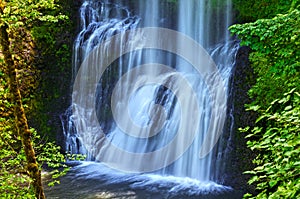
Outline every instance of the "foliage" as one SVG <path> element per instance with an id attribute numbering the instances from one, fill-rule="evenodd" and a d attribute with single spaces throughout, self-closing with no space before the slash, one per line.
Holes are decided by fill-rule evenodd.
<path id="1" fill-rule="evenodd" d="M 40 22 L 38 21 L 58 22 L 59 19 L 62 19 L 66 17 L 63 15 L 59 15 L 54 11 L 57 9 L 57 5 L 56 5 L 54 0 L 27 0 L 23 1 L 15 0 L 11 0 L 3 4 L 5 5 L 5 6 L 3 14 L 1 17 L 1 21 L 0 23 L 7 23 L 10 27 L 14 27 L 17 28 L 21 26 L 24 27 L 31 27 Z"/>
<path id="2" fill-rule="evenodd" d="M 274 99 L 281 98 L 284 93 L 295 87 L 300 88 L 299 80 L 300 64 L 299 60 L 300 54 L 300 30 L 300 14 L 299 10 L 295 10 L 287 14 L 277 16 L 271 19 L 260 19 L 253 23 L 239 25 L 239 24 L 231 26 L 230 31 L 238 35 L 241 40 L 241 45 L 245 45 L 250 46 L 253 51 L 250 56 L 250 60 L 254 69 L 254 71 L 257 75 L 257 83 L 250 91 L 250 96 L 255 99 L 253 105 L 257 105 L 266 108 Z"/>
<path id="3" fill-rule="evenodd" d="M 58 106 L 63 106 L 62 100 L 67 101 L 66 97 L 62 98 L 63 89 L 69 88 L 69 82 L 64 79 L 70 79 L 71 57 L 72 36 L 70 32 L 75 32 L 69 17 L 72 13 L 72 0 L 45 0 L 41 1 L 35 0 L 27 0 L 23 1 L 15 0 L 11 0 L 3 3 L 4 7 L 4 12 L 1 16 L 0 25 L 4 23 L 8 25 L 10 29 L 10 37 L 12 46 L 14 53 L 14 61 L 20 62 L 17 64 L 19 78 L 22 82 L 21 93 L 24 101 L 27 101 L 26 106 L 31 107 L 26 111 L 29 117 L 30 123 L 34 125 L 41 133 L 46 134 L 53 140 L 55 139 L 56 129 L 53 124 L 49 125 L 50 117 L 46 114 L 53 112 L 53 107 L 58 107 L 57 109 L 63 110 L 64 108 Z M 24 44 L 27 45 L 25 51 Z"/>
<path id="4" fill-rule="evenodd" d="M 31 181 L 26 166 L 26 159 L 23 147 L 22 148 L 20 137 L 17 135 L 15 127 L 15 120 L 13 111 L 13 104 L 11 104 L 9 88 L 6 81 L 5 74 L 1 68 L 0 71 L 0 101 L 1 103 L 0 114 L 0 166 L 1 170 L 0 175 L 0 198 L 33 198 L 34 194 L 30 186 Z M 32 128 L 32 134 L 34 146 L 40 167 L 43 165 L 47 165 L 51 168 L 55 168 L 50 172 L 54 179 L 64 174 L 68 168 L 62 163 L 65 162 L 65 157 L 60 152 L 60 148 L 53 143 L 44 141 Z M 57 179 L 50 182 L 52 185 L 57 182 Z M 62 171 L 56 170 L 58 168 L 66 168 Z"/>
<path id="5" fill-rule="evenodd" d="M 0 1 L 0 7 L 3 12 L 0 16 L 0 26 L 6 25 L 9 35 L 10 49 L 16 69 L 19 87 L 22 96 L 22 100 L 26 113 L 32 113 L 37 104 L 35 100 L 37 97 L 36 92 L 41 73 L 36 66 L 40 64 L 41 57 L 40 54 L 44 56 L 53 49 L 56 43 L 54 38 L 46 27 L 54 27 L 53 23 L 65 21 L 66 16 L 60 13 L 60 9 L 54 0 L 44 0 L 40 1 L 30 0 L 21 1 L 17 0 L 11 0 L 6 2 Z M 0 103 L 1 101 L 0 113 L 0 198 L 34 198 L 34 194 L 31 186 L 32 180 L 29 176 L 24 149 L 23 149 L 20 136 L 17 133 L 15 126 L 16 122 L 13 109 L 14 105 L 11 99 L 11 94 L 7 82 L 6 70 L 5 70 L 2 51 L 0 53 Z M 43 139 L 32 129 L 31 134 L 40 170 L 43 165 L 55 169 L 50 172 L 54 179 L 62 175 L 67 171 L 67 167 L 63 164 L 65 157 L 60 152 L 60 148 L 53 143 Z M 41 41 L 44 41 L 44 46 L 48 46 L 48 51 L 41 47 Z M 59 181 L 55 180 L 51 182 L 51 185 Z M 57 54 L 61 55 L 64 51 L 61 51 Z M 53 31 L 56 35 L 58 31 Z M 64 45 L 63 49 L 67 48 Z"/>
<path id="6" fill-rule="evenodd" d="M 290 8 L 293 1 L 294 0 L 241 0 L 233 0 L 233 4 L 235 8 L 238 12 L 238 16 L 237 16 L 239 21 L 247 22 L 251 22 L 260 19 L 268 18 L 272 18 L 276 16 L 276 15 L 280 13 L 284 13 L 288 12 Z"/>
<path id="7" fill-rule="evenodd" d="M 5 124 L 6 131 L 2 132 L 0 138 L 0 147 L 1 145 L 0 154 L 0 159 L 2 160 L 0 163 L 1 172 L 0 175 L 1 182 L 0 191 L 0 198 L 34 198 L 34 194 L 32 189 L 30 185 L 31 184 L 31 180 L 27 171 L 26 166 L 26 159 L 25 154 L 23 148 L 19 148 L 17 152 L 14 145 L 21 142 L 19 138 L 11 139 L 14 137 L 14 133 L 11 131 L 7 131 L 10 125 Z M 53 143 L 43 141 L 36 133 L 32 128 L 35 146 L 35 150 L 37 153 L 37 160 L 40 166 L 45 165 L 51 168 L 50 173 L 53 179 L 47 184 L 52 187 L 55 183 L 59 183 L 57 178 L 65 174 L 69 168 L 62 162 L 65 162 L 65 158 L 63 154 L 60 153 L 60 148 Z"/>
<path id="8" fill-rule="evenodd" d="M 43 80 L 39 82 L 35 96 L 33 114 L 30 115 L 30 119 L 36 129 L 46 135 L 52 140 L 57 139 L 56 135 L 61 134 L 60 129 L 60 124 L 61 123 L 52 118 L 59 118 L 58 116 L 61 112 L 61 110 L 66 110 L 69 103 L 69 87 L 70 82 L 65 80 L 71 79 L 72 50 L 73 38 L 76 32 L 73 22 L 75 20 L 69 20 L 75 13 L 72 0 L 61 0 L 56 2 L 59 6 L 57 9 L 57 14 L 64 15 L 66 19 L 60 19 L 57 23 L 47 22 L 39 23 L 39 25 L 31 28 L 31 34 L 35 42 L 37 55 L 38 59 L 35 60 L 35 66 L 41 71 L 39 79 Z"/>
<path id="9" fill-rule="evenodd" d="M 252 50 L 250 57 L 251 65 L 257 77 L 255 85 L 249 90 L 249 94 L 252 99 L 252 103 L 247 105 L 249 111 L 254 111 L 259 115 L 254 128 L 246 127 L 240 131 L 248 134 L 246 137 L 248 140 L 247 144 L 250 149 L 256 152 L 257 155 L 253 162 L 256 164 L 256 168 L 245 173 L 253 175 L 249 183 L 254 183 L 258 192 L 258 196 L 252 196 L 246 193 L 245 197 L 258 198 L 300 198 L 299 173 L 299 167 L 300 137 L 299 132 L 300 118 L 300 97 L 299 93 L 300 87 L 300 63 L 299 61 L 300 53 L 300 12 L 296 9 L 292 9 L 286 14 L 281 14 L 276 16 L 271 19 L 260 19 L 252 23 L 234 25 L 230 28 L 231 32 L 237 34 L 241 41 L 241 45 L 248 45 Z M 293 6 L 297 7 L 294 0 Z"/>
<path id="10" fill-rule="evenodd" d="M 26 169 L 26 159 L 24 151 L 22 147 L 20 138 L 16 133 L 14 122 L 13 106 L 10 102 L 10 95 L 4 72 L 0 68 L 0 101 L 1 103 L 0 112 L 0 166 L 1 170 L 0 175 L 0 198 L 33 198 L 34 194 L 30 186 L 31 180 Z M 52 142 L 49 142 L 41 137 L 34 129 L 31 128 L 34 147 L 40 168 L 45 167 L 49 168 L 52 179 L 47 185 L 52 186 L 56 183 L 59 183 L 58 178 L 66 173 L 69 168 L 64 163 L 66 158 L 80 160 L 84 159 L 84 157 L 69 157 L 69 155 L 66 157 L 60 153 L 61 149 Z"/>
<path id="11" fill-rule="evenodd" d="M 300 93 L 293 89 L 288 94 L 287 92 L 281 100 L 277 99 L 272 102 L 270 107 L 266 110 L 256 109 L 256 107 L 249 108 L 249 110 L 262 111 L 261 116 L 256 120 L 257 126 L 245 137 L 250 139 L 246 144 L 253 150 L 260 151 L 259 155 L 255 158 L 254 162 L 257 166 L 254 170 L 245 172 L 248 174 L 254 175 L 249 181 L 250 184 L 257 183 L 257 188 L 259 191 L 257 198 L 300 198 L 300 178 L 299 174 L 300 164 L 300 116 Z M 283 110 L 278 111 L 278 107 L 283 107 Z M 247 196 L 251 196 L 249 193 Z"/>

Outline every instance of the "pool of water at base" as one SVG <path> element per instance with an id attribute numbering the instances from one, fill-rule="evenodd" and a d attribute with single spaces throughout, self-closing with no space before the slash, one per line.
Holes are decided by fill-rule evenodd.
<path id="1" fill-rule="evenodd" d="M 238 191 L 226 186 L 220 185 L 213 182 L 201 182 L 195 179 L 169 176 L 163 176 L 151 174 L 134 174 L 122 173 L 111 169 L 100 163 L 90 162 L 76 162 L 76 166 L 73 161 L 73 166 L 69 172 L 64 176 L 60 178 L 60 184 L 51 187 L 45 186 L 45 192 L 47 199 L 197 199 L 240 199 L 243 195 L 242 191 Z"/>

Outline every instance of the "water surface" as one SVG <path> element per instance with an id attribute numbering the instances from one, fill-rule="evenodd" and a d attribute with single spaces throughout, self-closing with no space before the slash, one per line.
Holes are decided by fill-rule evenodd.
<path id="1" fill-rule="evenodd" d="M 191 199 L 195 198 L 206 199 L 237 199 L 242 198 L 242 192 L 234 190 L 230 187 L 219 185 L 213 182 L 201 182 L 197 180 L 189 178 L 183 178 L 171 176 L 163 176 L 152 174 L 134 174 L 122 173 L 111 169 L 100 163 L 90 162 L 83 162 L 78 165 L 73 167 L 68 174 L 60 179 L 60 184 L 53 187 L 45 187 L 45 192 L 48 199 L 172 199 Z"/>

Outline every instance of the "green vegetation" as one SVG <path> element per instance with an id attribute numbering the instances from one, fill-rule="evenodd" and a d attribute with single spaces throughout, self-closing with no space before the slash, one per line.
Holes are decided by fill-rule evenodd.
<path id="1" fill-rule="evenodd" d="M 56 23 L 46 21 L 38 24 L 38 26 L 32 26 L 31 33 L 35 40 L 37 56 L 39 58 L 35 60 L 36 68 L 40 71 L 38 79 L 38 86 L 35 93 L 35 99 L 31 100 L 34 104 L 33 110 L 29 116 L 30 120 L 36 129 L 51 140 L 57 140 L 57 139 L 57 135 L 62 134 L 61 129 L 61 125 L 59 119 L 59 114 L 69 106 L 69 97 L 71 76 L 72 52 L 73 38 L 76 33 L 76 27 L 73 22 L 76 19 L 73 19 L 75 10 L 72 0 L 60 0 L 56 2 L 56 7 L 54 15 L 65 16 Z M 62 138 L 58 139 L 58 140 L 62 140 Z"/>
<path id="2" fill-rule="evenodd" d="M 1 34 L 0 71 L 0 100 L 1 104 L 0 113 L 0 179 L 0 198 L 45 198 L 41 182 L 41 170 L 42 166 L 47 166 L 55 169 L 50 172 L 54 179 L 65 173 L 67 168 L 63 163 L 65 159 L 64 155 L 60 154 L 60 148 L 52 142 L 48 142 L 47 139 L 41 139 L 34 129 L 29 129 L 29 125 L 28 115 L 33 115 L 35 110 L 39 105 L 37 100 L 40 96 L 36 94 L 37 89 L 39 86 L 39 80 L 41 72 L 38 67 L 42 64 L 41 60 L 54 48 L 56 41 L 47 28 L 53 28 L 57 22 L 62 22 L 66 20 L 66 16 L 59 13 L 59 6 L 52 0 L 35 1 L 27 0 L 23 1 L 13 0 L 5 2 L 0 0 L 0 20 Z M 61 55 L 63 50 L 56 53 L 63 59 L 60 63 L 66 62 Z M 50 185 L 59 181 L 53 180 Z M 57 168 L 66 168 L 59 171 Z M 52 32 L 57 34 L 58 30 Z M 48 48 L 49 51 L 44 50 Z"/>
<path id="3" fill-rule="evenodd" d="M 250 139 L 247 143 L 248 147 L 259 152 L 259 154 L 254 161 L 257 166 L 254 170 L 245 172 L 254 176 L 249 181 L 249 183 L 257 183 L 257 187 L 259 194 L 255 197 L 262 198 L 299 198 L 300 194 L 300 178 L 299 174 L 300 164 L 299 158 L 300 154 L 300 137 L 299 133 L 300 123 L 300 93 L 295 91 L 297 89 L 292 89 L 289 93 L 285 93 L 285 95 L 282 99 L 273 101 L 268 109 L 266 110 L 255 109 L 255 107 L 250 107 L 249 110 L 261 111 L 261 116 L 256 122 L 257 126 L 252 129 L 250 133 L 245 137 Z M 278 107 L 284 107 L 283 110 L 278 110 Z M 250 129 L 246 128 L 241 131 L 247 131 Z M 251 196 L 249 193 L 247 196 Z"/>
<path id="4" fill-rule="evenodd" d="M 238 16 L 237 14 L 238 21 L 249 22 L 255 21 L 255 20 L 259 19 L 272 18 L 276 16 L 277 14 L 281 13 L 285 13 L 290 9 L 293 2 L 293 0 L 247 0 L 249 1 L 243 0 L 233 0 L 233 4 L 236 10 L 238 11 Z"/>
<path id="5" fill-rule="evenodd" d="M 300 177 L 299 173 L 300 165 L 299 155 L 300 151 L 300 93 L 300 50 L 300 14 L 298 1 L 289 2 L 292 7 L 288 9 L 279 5 L 285 1 L 279 1 L 276 8 L 277 10 L 270 14 L 266 11 L 264 16 L 252 15 L 256 18 L 272 16 L 283 8 L 289 12 L 287 13 L 279 14 L 270 19 L 258 19 L 257 21 L 240 25 L 233 25 L 230 29 L 232 33 L 237 34 L 241 41 L 241 45 L 248 45 L 252 50 L 250 57 L 251 65 L 257 78 L 255 84 L 249 91 L 249 95 L 252 99 L 252 103 L 247 105 L 248 111 L 255 111 L 259 115 L 254 128 L 247 127 L 239 130 L 245 133 L 248 140 L 247 144 L 250 149 L 256 152 L 256 157 L 253 162 L 257 166 L 253 170 L 245 172 L 253 176 L 249 181 L 250 184 L 254 183 L 258 192 L 256 196 L 247 193 L 244 197 L 257 198 L 300 198 Z M 257 4 L 269 3 L 272 1 L 257 1 Z M 250 14 L 248 12 L 241 10 L 242 14 Z M 257 11 L 252 6 L 253 12 Z"/>

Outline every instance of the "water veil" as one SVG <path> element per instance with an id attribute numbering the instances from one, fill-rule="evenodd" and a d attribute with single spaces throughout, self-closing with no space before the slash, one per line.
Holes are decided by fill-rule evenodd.
<path id="1" fill-rule="evenodd" d="M 87 161 L 100 162 L 110 168 L 100 170 L 98 176 L 106 176 L 105 170 L 116 170 L 117 179 L 110 175 L 107 179 L 132 182 L 130 186 L 136 188 L 163 181 L 174 190 L 186 190 L 186 186 L 195 188 L 194 192 L 205 189 L 216 189 L 225 190 L 230 188 L 216 184 L 215 181 L 221 184 L 226 156 L 227 144 L 219 141 L 226 130 L 227 139 L 230 139 L 230 128 L 224 127 L 234 120 L 228 109 L 230 86 L 230 79 L 234 66 L 234 59 L 238 46 L 230 37 L 227 29 L 231 23 L 231 0 L 146 0 L 133 1 L 117 0 L 105 1 L 85 0 L 80 9 L 80 30 L 74 44 L 73 60 L 72 105 L 66 112 L 62 120 L 65 140 L 65 150 L 74 154 L 79 153 L 87 155 Z M 89 169 L 94 168 L 94 163 L 90 163 Z M 119 170 L 126 174 L 119 174 Z M 132 174 L 136 177 L 127 177 Z"/>

